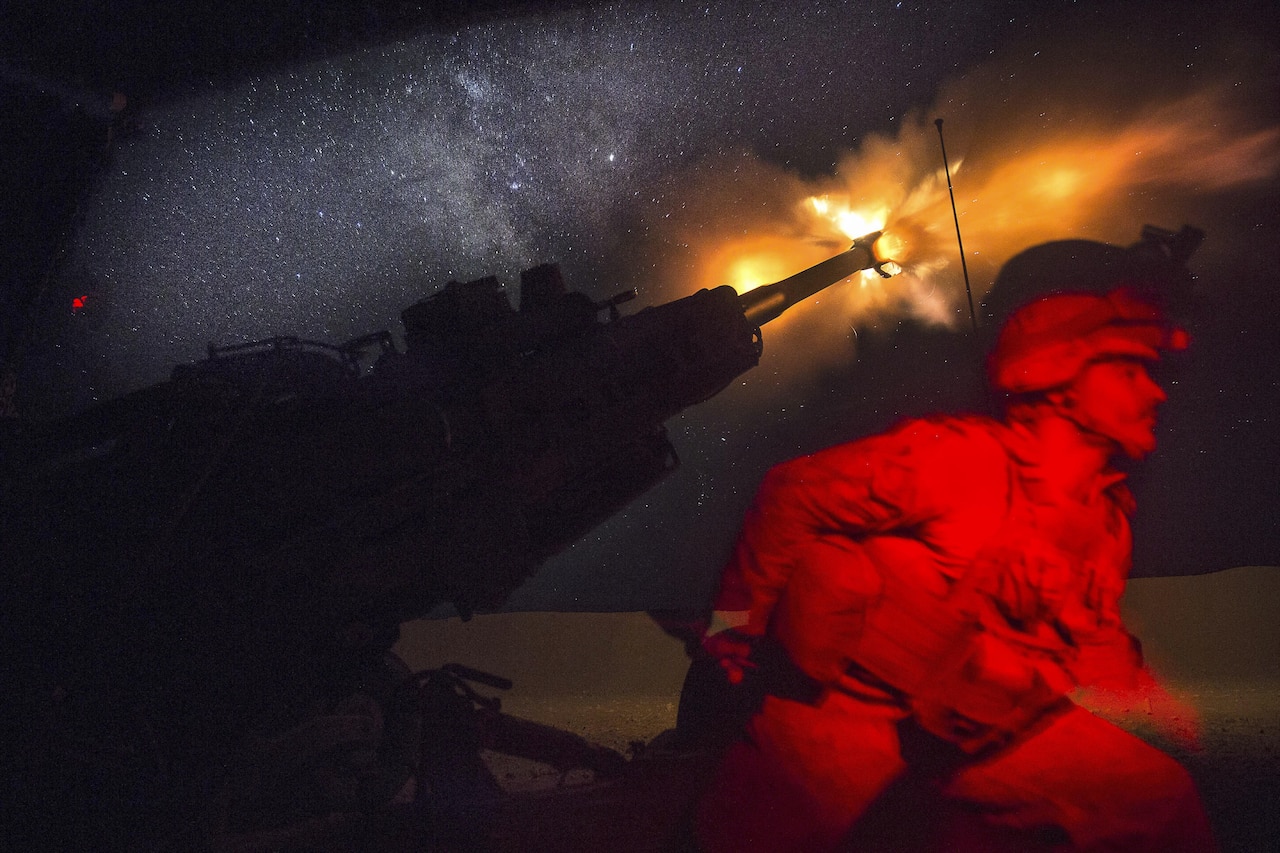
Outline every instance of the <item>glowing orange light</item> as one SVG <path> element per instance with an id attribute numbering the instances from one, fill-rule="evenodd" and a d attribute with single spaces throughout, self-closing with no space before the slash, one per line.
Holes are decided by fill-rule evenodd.
<path id="1" fill-rule="evenodd" d="M 932 121 L 923 116 L 901 122 L 896 137 L 871 135 L 838 163 L 837 174 L 828 179 L 807 180 L 761 163 L 749 163 L 753 180 L 743 183 L 739 164 L 728 181 L 712 175 L 698 196 L 712 201 L 701 210 L 698 239 L 684 238 L 698 253 L 701 287 L 730 282 L 741 291 L 789 276 L 848 248 L 849 241 L 879 230 L 885 232 L 874 248 L 878 260 L 894 262 L 903 274 L 885 283 L 872 270 L 862 273 L 862 287 L 834 289 L 821 298 L 838 306 L 820 314 L 835 333 L 847 334 L 850 326 L 905 315 L 927 323 L 952 324 L 961 316 L 968 281 L 961 276 L 955 225 L 963 232 L 967 276 L 972 277 L 975 296 L 982 297 L 1007 258 L 1039 242 L 1075 238 L 1117 243 L 1131 240 L 1156 203 L 1176 204 L 1210 190 L 1272 180 L 1280 173 L 1280 126 L 1262 127 L 1236 107 L 1233 93 L 1208 86 L 1204 90 L 1140 107 L 1127 114 L 1101 114 L 1092 100 L 1079 101 L 1074 91 L 1046 104 L 1005 106 L 1006 131 L 996 136 L 958 135 L 969 147 L 952 157 L 955 215 Z M 982 76 L 962 88 L 975 103 L 983 103 Z"/>
<path id="2" fill-rule="evenodd" d="M 82 295 L 72 299 L 71 307 L 73 312 L 76 312 L 86 307 L 88 295 Z"/>
<path id="3" fill-rule="evenodd" d="M 732 242 L 720 248 L 710 260 L 708 265 L 714 280 L 707 280 L 707 286 L 729 284 L 740 293 L 780 280 L 823 259 L 822 251 L 779 237 L 755 237 Z"/>
<path id="4" fill-rule="evenodd" d="M 737 258 L 727 270 L 728 281 L 740 294 L 785 277 L 788 269 L 783 259 L 776 255 L 753 254 Z"/>
<path id="5" fill-rule="evenodd" d="M 809 197 L 807 203 L 817 217 L 834 226 L 844 237 L 855 239 L 869 233 L 883 229 L 888 216 L 888 207 L 881 204 L 867 204 L 852 206 L 849 199 L 825 195 Z"/>
<path id="6" fill-rule="evenodd" d="M 908 256 L 908 247 L 905 237 L 901 233 L 893 231 L 886 231 L 876 242 L 873 246 L 873 251 L 876 257 L 883 262 L 890 261 L 901 264 Z"/>
<path id="7" fill-rule="evenodd" d="M 1084 175 L 1074 169 L 1066 168 L 1059 168 L 1049 172 L 1041 183 L 1041 188 L 1045 195 L 1061 200 L 1066 199 L 1078 191 L 1084 182 Z"/>

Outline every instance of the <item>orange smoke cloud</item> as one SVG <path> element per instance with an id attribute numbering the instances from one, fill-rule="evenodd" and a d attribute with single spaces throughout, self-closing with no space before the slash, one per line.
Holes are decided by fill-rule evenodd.
<path id="1" fill-rule="evenodd" d="M 809 180 L 746 155 L 733 161 L 727 174 L 712 165 L 680 179 L 683 208 L 675 242 L 683 247 L 673 279 L 708 287 L 729 283 L 742 290 L 782 278 L 847 248 L 851 238 L 882 227 L 902 274 L 884 282 L 872 273 L 819 294 L 819 311 L 794 310 L 769 327 L 771 338 L 802 321 L 809 356 L 840 339 L 847 341 L 860 327 L 907 317 L 928 323 L 968 324 L 967 307 L 952 213 L 934 116 L 943 115 L 959 219 L 975 301 L 991 287 L 1000 266 L 1012 255 L 1036 243 L 1076 237 L 1124 245 L 1136 241 L 1143 223 L 1175 228 L 1186 222 L 1205 226 L 1201 208 L 1217 194 L 1274 182 L 1280 174 L 1280 126 L 1259 124 L 1240 82 L 1248 72 L 1180 89 L 1164 85 L 1153 95 L 1127 89 L 1125 63 L 1139 61 L 1100 47 L 1086 66 L 1043 63 L 1017 66 L 1024 80 L 1011 92 L 1009 63 L 992 63 L 944 89 L 933 112 L 905 117 L 895 135 L 872 135 L 841 159 L 833 176 Z"/>

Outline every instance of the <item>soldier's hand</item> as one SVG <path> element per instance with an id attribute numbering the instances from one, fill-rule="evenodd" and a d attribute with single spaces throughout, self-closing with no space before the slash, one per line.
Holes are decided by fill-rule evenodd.
<path id="1" fill-rule="evenodd" d="M 735 629 L 730 628 L 705 637 L 702 642 L 703 650 L 716 661 L 725 673 L 727 680 L 734 685 L 740 684 L 745 677 L 747 670 L 755 668 L 756 664 L 750 659 L 756 638 Z"/>

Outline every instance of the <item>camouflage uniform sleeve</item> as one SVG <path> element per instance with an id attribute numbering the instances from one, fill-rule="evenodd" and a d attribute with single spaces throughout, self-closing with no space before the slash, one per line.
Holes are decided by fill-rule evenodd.
<path id="1" fill-rule="evenodd" d="M 1076 647 L 1075 659 L 1069 665 L 1070 674 L 1078 685 L 1120 689 L 1132 688 L 1140 676 L 1143 665 L 1140 641 L 1124 626 L 1120 605 L 1130 566 L 1132 541 L 1128 518 L 1132 510 L 1132 500 L 1126 488 L 1118 487 L 1112 493 L 1113 507 L 1106 559 L 1099 560 L 1090 573 L 1081 608 L 1074 614 L 1062 614 L 1069 621 L 1065 626 Z"/>
<path id="2" fill-rule="evenodd" d="M 825 543 L 856 541 L 870 534 L 916 527 L 944 510 L 943 503 L 956 500 L 954 487 L 965 475 L 951 469 L 975 464 L 973 454 L 959 451 L 971 447 L 972 441 L 948 421 L 913 420 L 885 433 L 835 447 L 780 464 L 769 471 L 745 517 L 743 529 L 724 572 L 715 605 L 717 611 L 738 613 L 738 628 L 757 637 L 766 631 L 773 608 L 800 563 Z"/>

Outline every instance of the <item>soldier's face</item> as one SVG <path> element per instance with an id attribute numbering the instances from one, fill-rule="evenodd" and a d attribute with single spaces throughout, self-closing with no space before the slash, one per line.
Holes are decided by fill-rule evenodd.
<path id="1" fill-rule="evenodd" d="M 1155 428 L 1157 407 L 1168 398 L 1151 377 L 1142 361 L 1135 359 L 1108 359 L 1088 364 L 1066 390 L 1066 415 L 1086 432 L 1111 441 L 1128 457 L 1138 459 L 1150 453 L 1156 446 Z"/>

